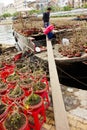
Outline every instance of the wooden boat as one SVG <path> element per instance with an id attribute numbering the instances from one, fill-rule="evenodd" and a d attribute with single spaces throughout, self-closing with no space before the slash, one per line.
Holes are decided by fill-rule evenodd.
<path id="1" fill-rule="evenodd" d="M 47 60 L 47 55 L 46 40 L 46 36 L 42 33 L 32 35 L 27 37 L 22 35 L 23 34 L 17 33 L 19 32 L 14 31 L 14 39 L 15 37 L 17 47 L 19 51 L 29 50 L 38 57 L 44 60 Z M 75 56 L 67 58 L 69 57 L 63 55 L 62 56 L 60 52 L 58 52 L 58 49 L 60 45 L 57 40 L 57 37 L 62 34 L 62 37 L 66 34 L 72 35 L 72 29 L 63 29 L 58 31 L 54 30 L 55 37 L 52 39 L 51 40 L 53 45 L 53 49 L 54 55 L 56 62 L 65 63 L 69 63 L 82 61 L 82 62 L 87 60 L 87 53 L 84 52 L 86 51 L 81 52 L 81 56 Z M 79 28 L 78 29 L 79 31 Z"/>
<path id="2" fill-rule="evenodd" d="M 41 27 L 42 20 L 37 17 L 28 16 L 28 12 L 27 14 L 25 10 L 24 13 L 26 15 L 26 19 L 23 15 L 21 11 L 20 10 L 20 15 L 17 20 L 13 20 L 13 29 L 14 29 L 13 33 L 16 43 L 16 45 L 19 51 L 22 51 L 29 50 L 38 57 L 44 60 L 46 60 L 48 59 L 47 56 L 46 37 L 43 33 L 42 28 L 41 30 L 42 25 Z M 76 37 L 77 35 L 77 34 L 73 36 L 73 33 L 77 32 L 75 31 L 80 32 L 81 30 L 81 34 L 82 33 L 82 29 L 83 23 L 77 23 L 76 21 L 75 26 L 73 22 L 70 26 L 69 24 L 65 25 L 65 21 L 64 20 L 63 26 L 64 28 L 59 29 L 57 25 L 57 21 L 54 21 L 55 30 L 54 31 L 55 37 L 51 39 L 52 42 L 54 55 L 56 62 L 65 63 L 77 62 L 82 61 L 82 62 L 87 60 L 87 54 L 84 48 L 81 52 L 81 55 L 73 55 L 72 57 L 70 53 L 69 56 L 66 56 L 66 55 L 59 52 L 60 42 L 62 43 L 62 39 L 64 38 L 68 38 L 69 40 L 69 36 L 71 39 L 71 36 Z M 87 32 L 87 28 L 86 27 L 84 28 L 83 26 L 83 32 L 85 32 L 85 37 L 86 37 Z M 75 42 L 77 42 L 76 44 L 78 43 L 79 40 L 76 40 L 81 38 L 77 37 Z M 76 46 L 76 50 L 73 51 L 77 51 L 79 47 L 80 46 L 74 45 Z M 86 43 L 87 41 L 84 41 L 84 40 L 82 41 L 79 42 L 83 42 L 83 41 Z M 80 18 L 83 18 L 87 16 L 81 17 L 80 15 Z M 83 36 L 83 39 L 87 39 L 87 38 L 84 38 Z M 82 47 L 83 49 L 83 45 L 81 45 Z M 80 36 L 82 37 L 82 34 Z M 66 48 L 65 45 L 64 48 Z M 70 22 L 69 20 L 68 22 Z M 66 26 L 66 28 L 64 27 Z M 68 28 L 69 26 L 69 30 Z M 73 30 L 74 28 L 74 32 Z"/>
<path id="3" fill-rule="evenodd" d="M 70 35 L 71 37 L 72 33 L 72 29 L 63 29 L 59 30 L 54 30 L 54 33 L 56 37 L 50 40 L 52 41 L 54 57 L 56 62 L 59 78 L 60 83 L 64 84 L 69 83 L 70 83 L 69 86 L 71 86 L 71 82 L 73 86 L 73 81 L 75 78 L 75 83 L 78 87 L 79 85 L 82 86 L 83 88 L 83 85 L 85 90 L 85 85 L 83 83 L 83 77 L 85 76 L 81 75 L 83 76 L 78 76 L 78 78 L 77 80 L 76 73 L 77 73 L 79 72 L 75 70 L 79 70 L 75 67 L 76 62 L 77 64 L 81 62 L 87 61 L 87 53 L 83 52 L 82 52 L 81 56 L 77 57 L 73 56 L 75 57 L 67 58 L 69 57 L 62 55 L 59 51 L 58 53 L 58 49 L 60 45 L 58 42 L 60 41 L 56 39 L 59 38 L 59 35 L 63 36 L 61 38 L 61 39 L 66 36 L 68 35 L 68 36 Z M 18 48 L 19 46 L 19 50 L 23 52 L 25 50 L 30 50 L 34 56 L 38 58 L 40 60 L 46 61 L 45 63 L 49 64 L 47 63 L 48 59 L 48 56 L 46 44 L 46 36 L 42 33 L 32 35 L 27 37 L 22 35 L 23 34 L 18 33 L 15 29 L 14 34 L 14 36 L 17 42 L 16 41 Z M 72 67 L 75 73 L 76 72 L 75 75 L 72 76 L 72 72 L 71 74 L 66 74 L 69 73 L 65 70 L 69 69 L 70 73 L 72 71 Z M 36 49 L 37 46 L 40 49 Z M 82 80 L 82 84 L 80 85 L 80 84 Z M 76 29 L 79 30 L 80 30 L 80 28 Z M 80 80 L 80 83 L 77 81 Z M 81 66 L 79 64 L 79 67 L 78 68 Z M 81 70 L 80 68 L 79 71 Z M 70 67 L 71 65 L 71 69 Z M 49 76 L 48 77 L 49 79 Z"/>

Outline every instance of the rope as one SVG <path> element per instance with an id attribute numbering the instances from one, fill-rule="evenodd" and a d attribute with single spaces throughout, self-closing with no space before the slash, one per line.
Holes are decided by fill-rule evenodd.
<path id="1" fill-rule="evenodd" d="M 73 79 L 79 83 L 87 87 L 87 84 L 84 83 L 80 81 L 68 73 L 64 71 L 64 70 L 57 66 L 59 70 L 60 70 L 72 79 Z"/>

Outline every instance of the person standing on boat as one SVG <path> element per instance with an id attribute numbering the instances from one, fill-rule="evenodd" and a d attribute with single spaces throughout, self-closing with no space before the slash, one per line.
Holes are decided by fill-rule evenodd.
<path id="1" fill-rule="evenodd" d="M 52 7 L 48 7 L 46 12 L 43 13 L 43 17 L 42 20 L 43 18 L 44 27 L 47 28 L 45 27 L 49 26 L 50 13 L 52 9 L 50 8 Z"/>

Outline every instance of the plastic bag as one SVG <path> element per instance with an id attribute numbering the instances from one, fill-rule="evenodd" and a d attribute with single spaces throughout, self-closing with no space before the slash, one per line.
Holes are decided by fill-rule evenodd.
<path id="1" fill-rule="evenodd" d="M 65 38 L 62 39 L 62 44 L 65 45 L 69 45 L 70 44 L 69 39 Z"/>

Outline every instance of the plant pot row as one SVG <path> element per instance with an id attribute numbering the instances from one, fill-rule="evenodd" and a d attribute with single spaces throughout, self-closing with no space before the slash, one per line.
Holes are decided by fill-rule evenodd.
<path id="1" fill-rule="evenodd" d="M 0 113 L 0 129 L 3 130 L 30 130 L 28 123 L 28 119 L 26 115 L 20 111 L 19 110 L 15 110 L 15 108 L 13 111 L 13 106 L 14 108 L 15 104 L 11 104 L 10 107 L 6 106 L 7 105 L 2 102 L 2 104 L 0 104 L 0 112 L 2 112 L 1 109 L 2 108 L 3 109 L 3 113 L 2 114 Z"/>
<path id="2" fill-rule="evenodd" d="M 67 47 L 63 48 L 65 47 L 60 47 L 58 50 L 59 53 L 64 56 L 69 58 L 76 57 L 81 57 L 82 53 L 83 55 L 83 50 L 75 49 L 71 48 L 73 49 L 71 49 Z"/>
<path id="3" fill-rule="evenodd" d="M 45 91 L 47 91 L 48 87 L 46 86 L 48 86 L 48 82 L 46 78 L 47 77 L 44 77 L 41 82 L 41 84 L 36 84 L 36 86 L 35 86 L 36 88 L 34 88 L 34 92 L 32 89 L 29 89 L 30 87 L 30 85 L 28 89 L 28 85 L 28 83 L 26 87 L 23 85 L 22 84 L 19 88 L 19 85 L 16 89 L 15 85 L 16 85 L 15 83 L 12 87 L 12 84 L 9 84 L 8 86 L 9 90 L 8 88 L 4 96 L 1 97 L 3 98 L 1 98 L 4 105 L 5 103 L 6 107 L 4 111 L 3 110 L 1 114 L 0 112 L 0 129 L 4 130 L 8 130 L 7 129 L 5 125 L 6 124 L 5 122 L 9 120 L 7 119 L 11 117 L 8 116 L 8 110 L 10 110 L 10 108 L 8 106 L 11 104 L 15 104 L 17 103 L 18 105 L 23 107 L 23 114 L 26 113 L 25 117 L 27 115 L 28 111 L 32 111 L 32 110 L 36 109 L 42 105 L 42 103 L 43 99 L 37 94 L 42 93 Z M 21 95 L 19 96 L 16 95 L 16 97 L 14 96 L 16 92 L 17 95 L 19 89 L 21 89 Z M 40 91 L 36 89 L 39 86 L 37 85 L 43 85 L 42 89 L 43 88 L 42 90 L 40 87 Z M 23 125 L 21 129 L 20 127 L 20 130 L 29 130 L 29 128 L 25 128 Z M 16 130 L 14 125 L 12 129 L 12 130 Z M 36 81 L 34 82 L 36 83 Z M 26 127 L 28 127 L 27 125 Z M 18 128 L 17 130 L 19 130 Z M 16 91 L 13 91 L 14 90 Z"/>
<path id="4" fill-rule="evenodd" d="M 37 28 L 30 28 L 32 29 L 19 30 L 16 31 L 25 36 L 29 36 L 35 34 L 42 33 L 42 30 Z"/>
<path id="5" fill-rule="evenodd" d="M 40 91 L 35 88 L 34 87 L 34 91 L 31 90 L 33 89 L 29 89 L 30 87 L 29 85 L 29 88 L 27 83 L 27 86 L 21 85 L 20 88 L 22 91 L 20 96 L 18 97 L 12 96 L 17 92 L 12 91 L 15 89 L 18 93 L 19 87 L 17 91 L 17 89 L 14 88 L 16 88 L 15 86 L 16 84 L 13 85 L 13 88 L 11 84 L 7 85 L 9 86 L 8 88 L 10 89 L 6 89 L 9 91 L 6 91 L 5 95 L 1 97 L 3 98 L 1 98 L 4 105 L 5 103 L 7 107 L 5 111 L 4 110 L 4 114 L 0 114 L 0 115 L 4 115 L 0 118 L 1 123 L 0 122 L 1 126 L 0 124 L 0 129 L 5 130 L 7 130 L 8 126 L 9 128 L 8 124 L 6 129 L 5 123 L 6 124 L 5 122 L 9 120 L 7 119 L 12 117 L 9 117 L 7 113 L 8 113 L 9 108 L 8 107 L 10 104 L 15 103 L 17 102 L 19 105 L 20 107 L 22 103 L 22 107 L 24 108 L 23 111 L 22 110 L 24 116 L 27 118 L 26 116 L 28 112 L 28 111 L 32 111 L 32 110 L 36 109 L 42 105 L 42 101 L 43 99 L 38 95 L 36 95 L 45 91 L 47 91 L 47 89 L 48 89 L 46 84 L 47 82 L 48 84 L 47 79 L 43 78 L 41 83 L 42 83 L 47 87 L 43 87 L 45 88 L 43 89 L 40 88 Z M 27 126 L 26 125 L 23 126 L 22 125 L 22 129 L 21 127 L 20 130 L 29 130 L 29 128 L 26 128 L 28 127 L 28 123 Z M 14 125 L 12 128 L 12 130 L 16 130 Z M 36 84 L 37 86 L 36 87 L 39 85 L 37 84 Z M 24 115 L 25 112 L 26 115 Z M 2 117 L 3 120 L 1 120 Z M 33 94 L 36 93 L 38 94 Z M 38 96 L 38 101 L 37 99 Z M 41 84 L 39 84 L 41 85 L 43 84 Z M 26 126 L 26 127 L 24 127 L 24 126 Z M 18 128 L 17 130 L 19 130 Z"/>
<path id="6" fill-rule="evenodd" d="M 0 91 L 1 95 L 5 94 L 4 97 L 6 99 L 3 99 L 7 102 L 8 101 L 20 100 L 24 98 L 25 96 L 29 96 L 32 92 L 37 93 L 35 94 L 43 93 L 43 92 L 48 90 L 48 84 L 47 84 L 43 82 L 34 82 L 31 84 L 26 84 L 25 82 L 21 83 L 23 84 L 17 85 L 17 83 L 13 84 L 12 83 L 7 85 L 7 87 L 5 84 L 6 88 L 2 91 L 3 90 Z"/>
<path id="7" fill-rule="evenodd" d="M 42 97 L 38 96 L 40 95 L 35 94 L 31 94 L 31 95 L 27 97 L 22 101 L 24 102 L 20 104 L 20 103 L 16 101 L 17 102 L 11 103 L 10 104 L 12 105 L 8 106 L 10 105 L 6 106 L 8 105 L 2 101 L 0 103 L 0 129 L 3 130 L 30 130 L 29 128 L 28 119 L 27 114 L 28 116 L 28 112 L 38 108 L 42 105 L 43 101 Z M 16 105 L 17 109 L 20 109 L 18 110 L 14 109 Z M 18 108 L 17 105 L 20 107 L 21 105 L 21 109 Z"/>
<path id="8" fill-rule="evenodd" d="M 1 98 L 0 105 L 0 129 L 3 130 L 29 130 L 27 118 L 27 112 L 36 109 L 41 106 L 43 101 L 42 97 L 39 96 L 39 93 L 43 93 L 44 91 L 48 91 L 48 81 L 46 77 L 43 72 L 39 73 L 35 73 L 35 74 L 31 72 L 27 71 L 27 69 L 26 65 L 21 65 L 21 66 L 24 70 L 24 66 L 26 71 L 18 71 L 21 70 L 16 68 L 16 64 L 14 61 L 14 65 L 13 63 L 12 65 L 4 63 L 5 69 L 1 69 L 0 78 L 0 94 Z M 15 105 L 22 109 L 23 110 L 20 110 L 18 114 L 20 115 L 19 117 L 23 116 L 22 117 L 26 120 L 22 122 L 26 122 L 24 124 L 20 124 L 20 126 L 18 126 L 14 124 L 15 123 L 14 120 L 15 115 L 14 114 L 15 110 L 13 110 L 13 108 Z M 4 72 L 3 77 L 1 76 L 2 72 Z M 7 69 L 10 72 L 8 73 L 7 74 Z M 9 123 L 13 123 L 13 125 L 12 124 Z M 12 125 L 12 127 L 10 126 Z M 15 70 L 16 69 L 16 72 Z M 21 120 L 20 121 L 21 123 Z M 19 125 L 19 122 L 18 124 Z"/>

